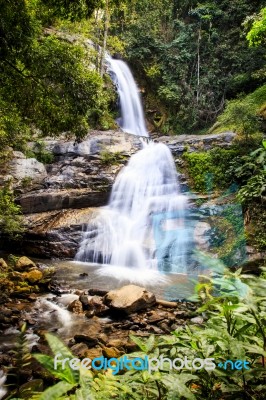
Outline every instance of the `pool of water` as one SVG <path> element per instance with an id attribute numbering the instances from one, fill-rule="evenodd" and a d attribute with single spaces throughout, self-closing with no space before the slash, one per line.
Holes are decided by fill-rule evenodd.
<path id="1" fill-rule="evenodd" d="M 109 290 L 118 288 L 128 284 L 134 284 L 142 286 L 151 291 L 159 298 L 167 300 L 184 299 L 188 299 L 194 292 L 194 288 L 195 284 L 198 280 L 198 274 L 164 274 L 152 269 L 142 269 L 121 267 L 117 267 L 109 265 L 102 265 L 70 261 L 58 261 L 53 263 L 56 269 L 56 278 L 62 287 L 69 289 L 87 290 L 93 288 Z"/>

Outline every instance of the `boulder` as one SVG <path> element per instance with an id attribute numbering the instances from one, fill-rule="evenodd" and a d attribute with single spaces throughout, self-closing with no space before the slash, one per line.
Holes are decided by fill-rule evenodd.
<path id="1" fill-rule="evenodd" d="M 38 161 L 34 158 L 26 158 L 24 154 L 20 152 L 13 152 L 13 158 L 8 165 L 8 169 L 13 177 L 18 180 L 22 180 L 26 178 L 30 180 L 33 183 L 39 183 L 43 181 L 47 177 L 47 173 L 44 164 Z"/>
<path id="2" fill-rule="evenodd" d="M 36 265 L 32 260 L 25 256 L 21 256 L 17 261 L 15 265 L 15 269 L 17 270 L 24 271 L 29 269 L 33 267 L 36 268 Z"/>
<path id="3" fill-rule="evenodd" d="M 109 307 L 114 310 L 122 312 L 128 314 L 130 314 L 139 310 L 148 308 L 155 304 L 156 300 L 155 295 L 144 288 L 134 285 L 126 285 L 119 289 L 113 290 L 108 292 L 104 299 L 104 303 Z"/>

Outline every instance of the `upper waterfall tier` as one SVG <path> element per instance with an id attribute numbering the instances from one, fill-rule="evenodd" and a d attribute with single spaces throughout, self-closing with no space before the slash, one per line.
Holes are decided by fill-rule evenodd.
<path id="1" fill-rule="evenodd" d="M 145 122 L 139 91 L 129 68 L 126 63 L 120 60 L 116 60 L 109 56 L 106 56 L 106 60 L 108 65 L 108 69 L 117 88 L 120 102 L 121 117 L 116 121 L 123 131 L 139 136 L 149 137 L 146 127 Z"/>

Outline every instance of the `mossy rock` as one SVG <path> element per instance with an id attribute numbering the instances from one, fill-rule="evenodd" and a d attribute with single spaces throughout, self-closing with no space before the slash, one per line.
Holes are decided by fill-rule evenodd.
<path id="1" fill-rule="evenodd" d="M 43 273 L 37 269 L 34 269 L 28 272 L 23 273 L 23 277 L 29 282 L 33 284 L 41 281 L 43 277 Z"/>
<path id="2" fill-rule="evenodd" d="M 22 256 L 17 260 L 15 265 L 15 269 L 19 271 L 24 271 L 29 269 L 33 267 L 36 268 L 36 264 L 31 260 L 27 257 L 26 256 Z"/>

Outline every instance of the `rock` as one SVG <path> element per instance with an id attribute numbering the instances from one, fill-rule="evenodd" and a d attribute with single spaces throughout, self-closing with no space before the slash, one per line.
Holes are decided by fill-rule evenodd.
<path id="1" fill-rule="evenodd" d="M 76 343 L 80 343 L 81 342 L 86 343 L 89 347 L 93 347 L 98 344 L 101 339 L 99 336 L 100 330 L 101 332 L 101 327 L 97 320 L 91 320 L 90 323 L 82 324 L 77 326 L 76 329 L 76 333 L 74 337 Z"/>
<path id="2" fill-rule="evenodd" d="M 166 321 L 163 321 L 158 324 L 159 328 L 161 328 L 164 332 L 169 333 L 170 333 L 171 330 L 168 325 Z"/>
<path id="3" fill-rule="evenodd" d="M 204 321 L 203 317 L 199 316 L 195 317 L 190 319 L 192 320 L 190 320 L 192 323 L 202 325 Z"/>
<path id="4" fill-rule="evenodd" d="M 21 196 L 18 201 L 24 214 L 39 213 L 55 210 L 69 209 L 78 209 L 88 207 L 99 207 L 107 204 L 111 188 L 110 184 L 105 191 L 103 190 L 96 191 L 89 188 L 83 189 L 79 189 L 47 190 L 40 192 L 31 192 Z"/>
<path id="5" fill-rule="evenodd" d="M 112 339 L 108 341 L 108 345 L 111 347 L 114 347 L 118 349 L 123 349 L 127 347 L 128 343 L 129 342 L 125 339 L 121 339 L 117 338 L 119 339 Z"/>
<path id="6" fill-rule="evenodd" d="M 90 358 L 92 361 L 95 357 L 96 358 L 102 357 L 103 353 L 102 355 L 102 349 L 99 347 L 94 347 L 96 348 L 91 348 L 87 350 L 84 354 L 85 357 L 83 358 Z"/>
<path id="7" fill-rule="evenodd" d="M 151 323 L 157 323 L 163 320 L 167 317 L 168 317 L 168 313 L 166 312 L 152 311 L 152 313 L 149 317 L 148 315 L 148 322 Z"/>
<path id="8" fill-rule="evenodd" d="M 43 278 L 43 274 L 40 270 L 36 269 L 33 269 L 32 271 L 26 272 L 22 274 L 25 279 L 26 280 L 31 283 L 38 283 Z"/>
<path id="9" fill-rule="evenodd" d="M 47 173 L 44 164 L 38 161 L 34 158 L 25 158 L 24 154 L 19 152 L 15 152 L 13 159 L 9 161 L 8 166 L 8 170 L 11 175 L 17 180 L 22 180 L 27 178 L 32 183 L 39 183 L 43 181 L 47 177 Z"/>
<path id="10" fill-rule="evenodd" d="M 90 220 L 95 213 L 97 216 L 97 209 L 86 208 L 85 209 L 75 210 L 66 210 L 54 211 L 43 213 L 37 213 L 24 216 L 25 225 L 26 231 L 21 241 L 16 243 L 16 251 L 25 252 L 32 255 L 50 258 L 55 257 L 73 258 L 77 251 L 82 235 L 82 227 L 85 220 Z M 13 251 L 14 243 L 8 241 L 4 243 L 6 251 L 7 250 Z"/>
<path id="11" fill-rule="evenodd" d="M 151 332 L 157 334 L 163 334 L 164 332 L 164 331 L 156 326 L 151 326 L 150 329 Z"/>
<path id="12" fill-rule="evenodd" d="M 108 358 L 119 358 L 122 354 L 122 352 L 116 348 L 114 347 L 109 347 L 103 346 L 102 349 L 103 355 Z"/>
<path id="13" fill-rule="evenodd" d="M 94 288 L 92 288 L 88 290 L 88 293 L 92 296 L 96 295 L 99 296 L 105 296 L 108 292 L 109 291 L 105 290 Z"/>
<path id="14" fill-rule="evenodd" d="M 81 296 L 80 294 L 79 300 L 82 304 L 84 309 L 86 310 L 89 303 L 90 299 L 87 295 L 82 294 Z"/>
<path id="15" fill-rule="evenodd" d="M 109 309 L 104 303 L 103 305 L 103 301 L 102 297 L 96 296 L 95 296 L 90 299 L 89 299 L 87 305 L 86 303 L 85 309 L 89 311 L 86 314 L 86 316 L 90 318 L 91 317 L 94 315 L 99 316 L 103 316 Z"/>
<path id="16" fill-rule="evenodd" d="M 186 317 L 188 313 L 188 311 L 184 310 L 177 310 L 179 311 L 175 311 L 174 314 L 174 315 L 179 318 L 182 317 Z"/>
<path id="17" fill-rule="evenodd" d="M 14 182 L 16 190 L 16 202 L 23 208 L 25 232 L 20 242 L 11 241 L 6 237 L 1 237 L 1 247 L 7 251 L 13 252 L 14 244 L 17 252 L 50 258 L 54 257 L 67 258 L 73 258 L 77 251 L 81 238 L 84 221 L 89 221 L 92 213 L 91 207 L 96 207 L 106 205 L 114 181 L 119 170 L 123 167 L 125 160 L 139 148 L 139 139 L 120 131 L 91 131 L 80 144 L 62 137 L 56 140 L 52 139 L 44 140 L 46 150 L 54 154 L 53 162 L 45 167 L 35 159 L 26 159 L 24 154 L 16 151 L 13 155 L 13 163 L 8 172 L 12 179 L 13 171 L 18 180 Z M 118 165 L 104 165 L 102 158 L 103 150 L 109 152 L 119 152 L 126 158 L 122 157 Z M 0 172 L 0 185 L 7 175 Z"/>
<path id="18" fill-rule="evenodd" d="M 88 346 L 84 343 L 77 343 L 71 347 L 71 351 L 76 357 L 80 358 L 84 358 L 86 353 L 88 350 Z"/>
<path id="19" fill-rule="evenodd" d="M 178 157 L 182 155 L 187 148 L 188 148 L 190 152 L 198 151 L 202 152 L 210 149 L 214 147 L 218 147 L 227 148 L 231 146 L 235 137 L 236 137 L 236 133 L 231 131 L 228 131 L 217 134 L 197 135 L 178 135 L 178 137 L 162 136 L 158 138 L 158 141 L 166 144 L 170 149 L 173 155 Z"/>
<path id="20" fill-rule="evenodd" d="M 24 271 L 29 269 L 33 267 L 36 268 L 36 264 L 31 260 L 28 257 L 24 256 L 18 259 L 15 265 L 15 269 L 20 271 Z"/>
<path id="21" fill-rule="evenodd" d="M 8 269 L 8 265 L 7 264 L 3 258 L 0 258 L 0 269 L 3 270 L 7 270 Z"/>
<path id="22" fill-rule="evenodd" d="M 209 223 L 201 221 L 198 221 L 194 229 L 194 238 L 197 249 L 198 248 L 203 251 L 207 251 L 209 249 L 210 245 L 209 243 L 211 227 Z"/>
<path id="23" fill-rule="evenodd" d="M 156 300 L 155 295 L 144 288 L 134 285 L 126 285 L 119 289 L 113 290 L 108 292 L 104 299 L 104 303 L 112 309 L 118 311 L 128 314 L 135 312 L 139 310 L 148 308 L 155 304 Z"/>
<path id="24" fill-rule="evenodd" d="M 14 271 L 8 274 L 10 275 L 8 276 L 10 280 L 15 281 L 25 281 L 25 277 L 22 275 L 24 274 L 16 271 Z"/>
<path id="25" fill-rule="evenodd" d="M 67 308 L 67 309 L 75 314 L 82 314 L 83 312 L 83 306 L 81 302 L 82 301 L 76 300 L 75 300 L 69 304 Z"/>

